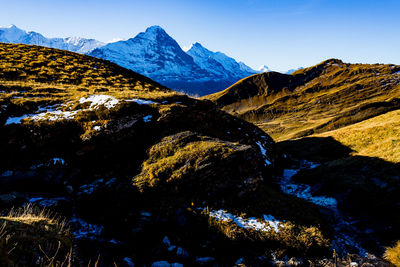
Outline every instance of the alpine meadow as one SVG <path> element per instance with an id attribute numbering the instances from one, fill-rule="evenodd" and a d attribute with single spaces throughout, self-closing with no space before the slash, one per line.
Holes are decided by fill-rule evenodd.
<path id="1" fill-rule="evenodd" d="M 3 14 L 0 18 L 0 81 L 0 266 L 74 267 L 79 266 L 148 267 L 219 266 L 314 266 L 335 267 L 400 266 L 400 54 L 398 48 L 400 41 L 400 3 L 396 1 L 260 0 L 206 1 L 76 1 L 23 0 L 2 2 Z"/>

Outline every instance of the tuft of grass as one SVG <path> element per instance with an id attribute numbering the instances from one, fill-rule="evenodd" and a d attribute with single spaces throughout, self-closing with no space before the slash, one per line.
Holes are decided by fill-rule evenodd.
<path id="1" fill-rule="evenodd" d="M 225 157 L 231 153 L 233 149 L 230 145 L 221 141 L 208 140 L 205 138 L 185 144 L 180 142 L 186 142 L 180 139 L 176 140 L 172 137 L 168 137 L 163 140 L 163 142 L 155 145 L 149 150 L 149 159 L 144 162 L 141 174 L 135 177 L 135 182 L 141 187 L 153 187 L 158 186 L 163 183 L 168 183 L 176 181 L 199 168 L 204 162 L 212 161 L 218 157 Z"/>
<path id="2" fill-rule="evenodd" d="M 296 224 L 290 221 L 282 222 L 277 233 L 275 230 L 263 231 L 259 231 L 252 229 L 245 229 L 240 227 L 232 221 L 222 221 L 209 216 L 209 210 L 202 210 L 201 214 L 208 217 L 208 223 L 210 227 L 215 229 L 231 240 L 236 241 L 251 240 L 254 242 L 261 242 L 274 244 L 273 246 L 283 249 L 283 248 L 302 253 L 317 253 L 323 251 L 327 251 L 330 245 L 330 240 L 326 238 L 318 227 L 314 226 L 308 226 Z M 264 220 L 258 220 L 261 222 Z"/>
<path id="3" fill-rule="evenodd" d="M 384 257 L 387 260 L 396 266 L 400 266 L 400 241 L 397 241 L 396 245 L 392 247 L 388 247 L 385 252 Z"/>
<path id="4" fill-rule="evenodd" d="M 0 246 L 4 254 L 0 254 L 0 263 L 6 263 L 10 266 L 18 265 L 27 266 L 68 266 L 71 260 L 72 242 L 72 238 L 66 225 L 66 221 L 46 210 L 27 205 L 23 208 L 15 210 L 11 210 L 7 215 L 0 217 L 0 223 L 2 226 L 0 232 Z"/>

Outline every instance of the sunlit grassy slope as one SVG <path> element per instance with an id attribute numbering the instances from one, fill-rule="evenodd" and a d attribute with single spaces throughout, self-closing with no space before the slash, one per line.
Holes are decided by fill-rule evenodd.
<path id="1" fill-rule="evenodd" d="M 254 123 L 262 128 L 276 140 L 284 140 L 333 130 L 400 108 L 399 96 L 400 92 L 400 66 L 377 64 L 373 65 L 363 64 L 347 64 L 335 59 L 330 59 L 315 66 L 297 71 L 291 75 L 287 75 L 273 72 L 254 75 L 242 80 L 223 91 L 204 98 L 214 101 L 224 110 Z"/>
<path id="2" fill-rule="evenodd" d="M 400 163 L 400 111 L 396 110 L 355 124 L 332 131 L 316 135 L 317 136 L 326 137 L 330 136 L 331 137 L 353 150 L 352 155 L 366 156 L 373 157 L 378 157 L 387 161 L 395 163 Z"/>
<path id="3" fill-rule="evenodd" d="M 172 91 L 160 85 L 146 77 L 107 61 L 67 51 L 34 46 L 0 43 L 0 99 L 9 99 L 14 103 L 20 104 L 36 102 L 51 102 L 64 101 L 95 93 L 103 93 L 121 98 L 130 98 L 134 97 L 155 98 L 162 96 L 174 94 Z"/>

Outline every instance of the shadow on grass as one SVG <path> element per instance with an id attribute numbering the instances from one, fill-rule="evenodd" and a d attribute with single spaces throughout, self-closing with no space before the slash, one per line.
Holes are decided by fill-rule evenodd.
<path id="1" fill-rule="evenodd" d="M 293 179 L 297 182 L 312 185 L 313 194 L 330 196 L 338 199 L 338 208 L 360 231 L 367 241 L 366 246 L 378 252 L 382 245 L 389 245 L 400 238 L 400 164 L 392 163 L 375 157 L 355 156 L 349 154 L 353 151 L 331 137 L 308 137 L 300 139 L 279 142 L 277 146 L 295 160 L 306 160 L 321 163 L 317 168 L 301 170 Z"/>

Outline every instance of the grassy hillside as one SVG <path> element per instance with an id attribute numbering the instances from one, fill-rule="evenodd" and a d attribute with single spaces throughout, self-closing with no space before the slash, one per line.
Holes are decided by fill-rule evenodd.
<path id="1" fill-rule="evenodd" d="M 68 52 L 33 46 L 0 44 L 0 152 L 0 207 L 5 213 L 13 206 L 21 206 L 31 203 L 56 211 L 65 216 L 69 223 L 73 250 L 68 260 L 78 267 L 99 261 L 106 266 L 123 266 L 134 259 L 135 264 L 149 266 L 154 262 L 164 260 L 183 263 L 188 266 L 202 265 L 202 258 L 213 258 L 208 264 L 233 265 L 241 256 L 253 266 L 269 264 L 273 252 L 280 257 L 324 257 L 331 254 L 329 250 L 334 231 L 319 207 L 302 199 L 283 193 L 276 181 L 281 172 L 281 155 L 270 137 L 254 125 L 220 110 L 212 102 L 193 99 L 174 92 L 142 76 L 106 61 Z M 25 217 L 4 215 L 0 219 L 11 225 L 19 224 Z M 10 265 L 18 263 L 19 257 L 7 252 L 3 257 Z M 46 219 L 40 226 L 52 232 L 54 222 Z M 40 257 L 35 244 L 28 243 L 33 252 L 26 257 Z M 215 214 L 229 214 L 231 219 L 222 219 Z M 67 259 L 65 246 L 59 260 Z M 6 232 L 19 235 L 15 228 L 9 228 Z M 26 229 L 27 236 L 31 235 L 29 224 Z M 48 235 L 52 241 L 59 236 Z M 26 248 L 16 246 L 19 252 Z"/>
<path id="2" fill-rule="evenodd" d="M 122 98 L 133 98 L 137 97 L 150 98 L 173 95 L 172 91 L 160 85 L 146 77 L 107 61 L 67 51 L 34 46 L 0 43 L 0 97 L 3 105 L 11 103 L 25 108 L 29 107 L 33 109 L 41 105 L 62 102 L 96 93 L 101 93 Z"/>
<path id="3" fill-rule="evenodd" d="M 215 102 L 224 110 L 238 117 L 254 123 L 278 141 L 277 146 L 285 153 L 286 157 L 296 162 L 315 162 L 314 168 L 299 168 L 292 179 L 298 183 L 307 184 L 314 195 L 329 196 L 337 200 L 339 210 L 348 218 L 352 220 L 353 231 L 358 233 L 365 242 L 364 247 L 383 252 L 382 244 L 393 247 L 400 238 L 399 182 L 400 164 L 399 144 L 400 100 L 400 66 L 376 64 L 347 64 L 335 59 L 331 59 L 312 67 L 296 71 L 291 76 L 273 72 L 254 75 L 242 80 L 221 92 L 204 97 Z M 397 262 L 396 246 L 385 254 L 393 262 Z"/>
<path id="4" fill-rule="evenodd" d="M 400 66 L 390 65 L 347 64 L 335 59 L 331 59 L 312 67 L 299 70 L 290 75 L 275 73 L 266 73 L 254 75 L 242 80 L 223 91 L 204 97 L 216 102 L 223 110 L 254 123 L 271 135 L 276 140 L 284 140 L 332 130 L 364 120 L 399 108 L 400 80 Z"/>
<path id="5" fill-rule="evenodd" d="M 331 137 L 352 150 L 351 155 L 358 156 L 376 157 L 392 163 L 400 163 L 400 110 L 393 111 L 342 128 L 324 133 L 315 135 L 316 136 L 327 137 Z"/>

